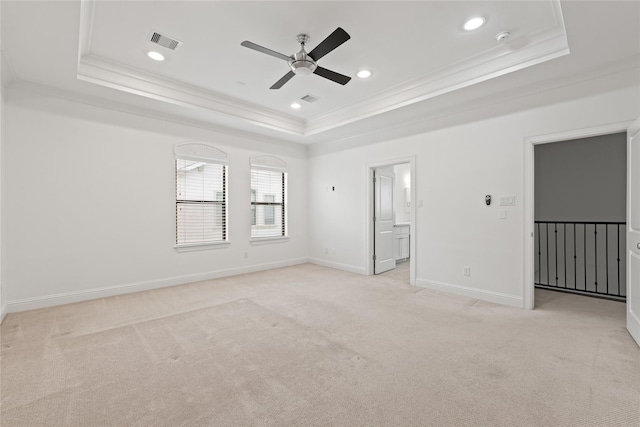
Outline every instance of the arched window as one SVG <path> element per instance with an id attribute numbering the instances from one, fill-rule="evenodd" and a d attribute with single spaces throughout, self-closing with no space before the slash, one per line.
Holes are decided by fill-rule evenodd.
<path id="1" fill-rule="evenodd" d="M 176 192 L 176 247 L 222 243 L 228 241 L 227 205 L 228 171 L 228 157 L 226 153 L 209 144 L 198 142 L 186 142 L 174 146 L 175 160 Z"/>

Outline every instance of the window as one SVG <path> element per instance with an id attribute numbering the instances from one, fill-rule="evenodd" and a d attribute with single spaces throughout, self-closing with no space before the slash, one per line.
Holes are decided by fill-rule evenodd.
<path id="1" fill-rule="evenodd" d="M 175 146 L 176 204 L 176 246 L 190 246 L 220 243 L 228 241 L 227 206 L 227 157 L 225 153 L 210 145 L 201 143 L 184 143 Z"/>
<path id="2" fill-rule="evenodd" d="M 259 155 L 251 159 L 251 239 L 287 237 L 288 233 L 287 226 L 287 180 L 286 163 L 273 156 Z"/>

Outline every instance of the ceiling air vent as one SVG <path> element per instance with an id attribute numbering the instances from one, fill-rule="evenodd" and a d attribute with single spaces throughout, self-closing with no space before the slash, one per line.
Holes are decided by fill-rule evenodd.
<path id="1" fill-rule="evenodd" d="M 179 41 L 167 36 L 161 34 L 153 30 L 150 34 L 149 41 L 162 46 L 170 49 L 175 50 L 183 44 Z"/>
<path id="2" fill-rule="evenodd" d="M 301 100 L 303 100 L 309 103 L 312 103 L 318 100 L 319 100 L 319 98 L 315 96 L 308 94 L 302 97 L 301 96 Z"/>

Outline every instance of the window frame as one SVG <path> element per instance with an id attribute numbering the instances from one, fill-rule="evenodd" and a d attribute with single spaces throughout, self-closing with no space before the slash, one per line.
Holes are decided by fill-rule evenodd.
<path id="1" fill-rule="evenodd" d="M 270 194 L 274 199 L 273 203 L 265 201 L 261 202 L 257 201 L 257 192 L 255 188 L 250 188 L 251 195 L 250 200 L 250 216 L 250 241 L 253 245 L 258 244 L 273 243 L 286 241 L 289 239 L 288 208 L 288 174 L 286 162 L 274 156 L 266 155 L 257 155 L 250 158 L 250 186 L 251 184 L 251 176 L 255 170 L 259 170 L 278 173 L 280 174 L 282 193 L 281 202 L 275 202 L 275 194 Z M 273 213 L 274 226 L 276 222 L 275 206 L 281 206 L 281 223 L 279 235 L 265 236 L 254 236 L 254 227 L 257 226 L 257 212 L 258 206 L 272 207 Z"/>
<path id="2" fill-rule="evenodd" d="M 229 166 L 228 157 L 226 153 L 211 144 L 202 142 L 185 142 L 174 145 L 174 170 L 175 174 L 174 178 L 175 216 L 175 231 L 174 248 L 179 252 L 210 249 L 228 247 L 230 243 L 229 238 Z M 221 170 L 222 192 L 222 200 L 206 201 L 202 201 L 183 199 L 179 199 L 178 194 L 178 160 L 183 160 L 199 162 L 206 164 L 216 164 L 222 166 Z M 222 225 L 222 240 L 210 240 L 185 243 L 178 243 L 179 228 L 178 217 L 178 209 L 181 204 L 188 204 L 191 203 L 202 203 L 213 206 L 222 206 L 222 217 L 216 217 L 216 222 L 221 219 Z M 216 196 L 220 192 L 216 190 Z"/>

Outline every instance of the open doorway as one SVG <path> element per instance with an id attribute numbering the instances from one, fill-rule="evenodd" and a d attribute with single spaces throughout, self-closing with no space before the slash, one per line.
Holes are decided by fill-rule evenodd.
<path id="1" fill-rule="evenodd" d="M 526 234 L 525 249 L 524 308 L 534 309 L 535 289 L 549 289 L 609 298 L 624 301 L 627 294 L 625 252 L 627 194 L 626 190 L 626 130 L 630 123 L 625 122 L 606 126 L 525 139 L 525 230 Z M 599 176 L 602 182 L 593 183 Z M 614 166 L 620 169 L 612 173 Z M 608 149 L 602 147 L 609 143 Z"/>
<path id="2" fill-rule="evenodd" d="M 626 209 L 627 149 L 626 132 L 609 134 L 536 145 L 534 149 L 534 254 L 534 288 L 577 294 L 625 302 L 626 298 Z"/>
<path id="3" fill-rule="evenodd" d="M 396 278 L 406 283 L 415 284 L 416 273 L 415 252 L 417 236 L 417 225 L 415 219 L 415 195 L 416 191 L 415 178 L 415 156 L 369 164 L 367 168 L 368 195 L 367 200 L 367 257 L 368 261 L 367 275 L 382 274 Z"/>

